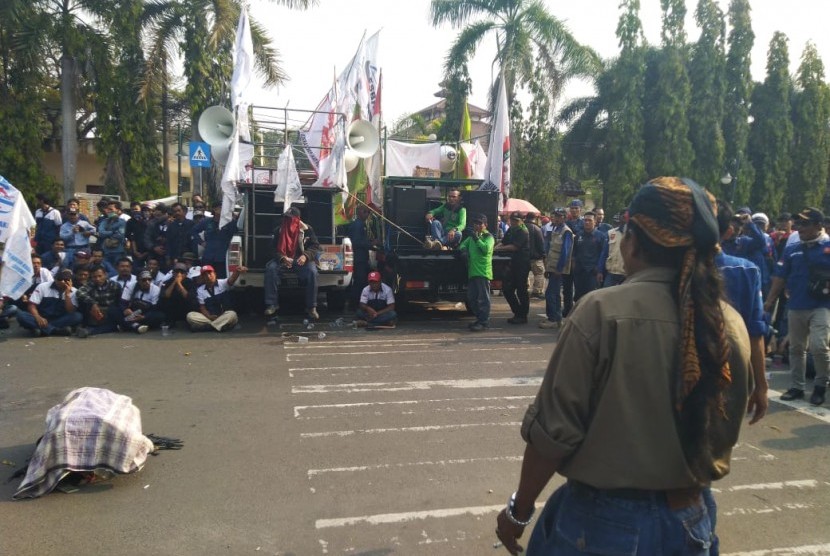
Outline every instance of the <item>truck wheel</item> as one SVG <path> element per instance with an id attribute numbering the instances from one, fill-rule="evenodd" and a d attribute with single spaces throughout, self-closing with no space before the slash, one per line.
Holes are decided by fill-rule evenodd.
<path id="1" fill-rule="evenodd" d="M 327 300 L 327 306 L 329 311 L 342 312 L 345 308 L 347 299 L 346 292 L 342 291 L 335 291 L 333 292 L 327 292 L 326 296 Z"/>

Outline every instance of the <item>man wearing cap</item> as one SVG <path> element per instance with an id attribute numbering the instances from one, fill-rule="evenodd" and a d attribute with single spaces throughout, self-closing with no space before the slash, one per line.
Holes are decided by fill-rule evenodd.
<path id="1" fill-rule="evenodd" d="M 165 315 L 159 308 L 161 293 L 161 289 L 152 282 L 152 276 L 149 271 L 145 270 L 139 273 L 135 287 L 123 292 L 120 303 L 122 311 L 122 317 L 119 324 L 122 331 L 132 331 L 142 335 L 150 329 L 159 327 L 165 319 Z"/>
<path id="2" fill-rule="evenodd" d="M 120 218 L 119 209 L 120 203 L 116 201 L 110 201 L 107 205 L 105 215 L 105 219 L 100 222 L 97 229 L 97 233 L 101 247 L 103 247 L 105 259 L 111 264 L 116 265 L 118 260 L 126 255 L 126 221 Z"/>
<path id="3" fill-rule="evenodd" d="M 237 230 L 238 216 L 234 216 L 225 226 L 220 227 L 222 201 L 216 201 L 212 204 L 213 212 L 212 217 L 206 217 L 196 223 L 191 233 L 192 237 L 192 243 L 203 249 L 200 259 L 203 263 L 214 267 L 218 278 L 227 278 L 226 256 L 233 236 Z"/>
<path id="4" fill-rule="evenodd" d="M 46 282 L 39 284 L 29 297 L 27 311 L 18 311 L 16 314 L 19 325 L 23 328 L 30 331 L 33 336 L 50 335 L 71 335 L 72 327 L 80 325 L 82 321 L 82 314 L 77 310 L 78 306 L 77 292 L 72 283 L 72 272 L 66 268 L 59 272 L 54 281 Z"/>
<path id="5" fill-rule="evenodd" d="M 279 301 L 278 290 L 283 276 L 287 273 L 295 273 L 300 283 L 305 285 L 305 302 L 306 314 L 310 319 L 319 320 L 319 315 L 317 311 L 318 277 L 316 258 L 320 250 L 320 245 L 313 228 L 300 219 L 300 211 L 295 207 L 290 207 L 285 212 L 279 225 L 274 231 L 273 237 L 276 256 L 266 264 L 265 277 L 265 316 L 272 320 L 276 318 Z"/>
<path id="6" fill-rule="evenodd" d="M 800 242 L 786 248 L 774 271 L 769 295 L 764 307 L 765 311 L 770 312 L 776 299 L 785 287 L 789 293 L 788 306 L 788 323 L 789 327 L 791 386 L 780 398 L 785 401 L 805 398 L 805 386 L 806 354 L 808 345 L 815 364 L 816 374 L 810 403 L 814 405 L 824 404 L 830 361 L 830 275 L 830 239 L 823 229 L 824 215 L 818 208 L 807 207 L 798 214 Z"/>
<path id="7" fill-rule="evenodd" d="M 582 201 L 578 199 L 573 199 L 568 206 L 568 215 L 566 216 L 565 223 L 574 234 L 575 237 L 584 230 L 584 219 L 581 214 L 583 205 Z M 567 316 L 573 306 L 575 285 L 574 282 L 574 272 L 562 275 L 563 309 L 563 316 Z"/>
<path id="8" fill-rule="evenodd" d="M 162 293 L 161 308 L 165 315 L 165 322 L 172 326 L 178 321 L 186 321 L 187 315 L 197 307 L 196 285 L 188 276 L 188 267 L 183 263 L 175 263 L 171 272 L 171 277 L 161 284 Z"/>
<path id="9" fill-rule="evenodd" d="M 64 241 L 66 256 L 66 264 L 71 267 L 74 263 L 75 252 L 82 250 L 86 251 L 89 247 L 89 239 L 95 232 L 95 227 L 87 221 L 81 220 L 80 215 L 77 209 L 69 209 L 66 214 L 67 220 L 61 226 L 59 233 L 60 238 Z"/>
<path id="10" fill-rule="evenodd" d="M 539 327 L 545 329 L 557 329 L 561 326 L 562 318 L 562 277 L 571 273 L 573 239 L 574 234 L 565 223 L 566 210 L 562 208 L 556 208 L 553 214 L 553 225 L 549 241 L 549 248 L 547 254 L 545 268 L 545 276 L 549 279 L 545 294 L 545 302 L 546 319 L 539 323 Z"/>
<path id="11" fill-rule="evenodd" d="M 380 272 L 373 271 L 368 274 L 368 284 L 361 293 L 358 310 L 356 314 L 357 318 L 356 325 L 360 327 L 365 327 L 369 330 L 376 328 L 394 328 L 397 315 L 394 309 L 395 305 L 395 299 L 391 288 L 382 282 Z"/>
<path id="12" fill-rule="evenodd" d="M 593 291 L 600 285 L 598 268 L 600 256 L 607 240 L 606 236 L 595 228 L 596 223 L 594 213 L 590 211 L 584 215 L 582 232 L 575 233 L 572 275 L 574 283 L 574 301 L 577 301 L 588 292 Z M 567 312 L 571 311 L 568 306 Z"/>
<path id="13" fill-rule="evenodd" d="M 425 218 L 433 238 L 432 242 L 427 242 L 426 247 L 430 249 L 441 249 L 445 246 L 449 248 L 456 248 L 460 243 L 462 234 L 466 227 L 466 209 L 461 204 L 462 200 L 460 191 L 452 188 L 447 195 L 447 202 L 426 213 Z"/>
<path id="14" fill-rule="evenodd" d="M 78 327 L 77 334 L 79 338 L 116 331 L 118 323 L 121 317 L 120 301 L 122 293 L 122 287 L 116 282 L 108 280 L 106 271 L 101 265 L 92 267 L 89 283 L 77 291 L 78 302 L 85 310 L 85 327 Z"/>
<path id="15" fill-rule="evenodd" d="M 501 243 L 495 246 L 494 253 L 507 253 L 511 258 L 511 262 L 503 283 L 503 294 L 513 313 L 513 317 L 506 320 L 510 324 L 526 324 L 529 311 L 528 276 L 530 270 L 529 247 L 529 233 L 523 222 L 521 213 L 517 211 L 510 214 L 510 226 Z"/>
<path id="16" fill-rule="evenodd" d="M 760 262 L 759 268 L 762 276 L 762 288 L 765 295 L 768 291 L 771 275 L 775 261 L 774 254 L 774 243 L 767 231 L 769 227 L 769 219 L 767 215 L 761 212 L 752 214 L 751 219 L 754 224 L 755 223 L 764 239 L 765 245 L 758 256 L 758 261 L 752 261 L 758 266 Z"/>
<path id="17" fill-rule="evenodd" d="M 620 248 L 621 240 L 624 234 L 628 216 L 626 211 L 623 216 L 623 223 L 620 225 L 607 231 L 607 240 L 604 244 L 603 249 L 600 256 L 598 268 L 600 276 L 598 276 L 602 287 L 608 287 L 621 284 L 625 278 L 625 268 Z"/>
<path id="18" fill-rule="evenodd" d="M 238 322 L 238 315 L 233 309 L 230 291 L 240 274 L 247 272 L 247 267 L 240 266 L 226 279 L 218 279 L 212 266 L 204 264 L 201 268 L 203 283 L 197 290 L 197 297 L 199 305 L 199 310 L 188 313 L 187 322 L 193 332 L 205 331 L 213 329 L 218 332 L 232 330 Z"/>
<path id="19" fill-rule="evenodd" d="M 532 297 L 542 299 L 544 298 L 545 280 L 545 269 L 544 260 L 546 252 L 544 249 L 544 239 L 542 231 L 540 227 L 537 223 L 537 214 L 533 212 L 528 212 L 525 217 L 525 225 L 528 229 L 531 272 L 531 279 L 530 289 Z"/>
<path id="20" fill-rule="evenodd" d="M 469 327 L 471 331 L 478 332 L 486 330 L 489 326 L 491 304 L 490 293 L 490 282 L 493 278 L 492 261 L 495 240 L 487 228 L 487 216 L 483 214 L 475 214 L 472 219 L 473 233 L 462 241 L 458 249 L 467 255 L 468 277 L 468 304 L 477 319 Z"/>

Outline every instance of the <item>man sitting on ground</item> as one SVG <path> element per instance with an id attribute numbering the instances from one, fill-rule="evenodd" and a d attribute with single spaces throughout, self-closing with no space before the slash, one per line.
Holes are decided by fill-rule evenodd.
<path id="1" fill-rule="evenodd" d="M 49 270 L 54 276 L 61 270 L 68 267 L 67 259 L 67 255 L 65 251 L 65 245 L 64 240 L 60 238 L 56 238 L 52 243 L 52 246 L 50 250 L 41 255 L 41 259 L 43 267 Z"/>
<path id="2" fill-rule="evenodd" d="M 172 326 L 178 321 L 186 321 L 188 314 L 193 311 L 196 306 L 196 285 L 187 275 L 188 269 L 184 263 L 175 263 L 172 272 L 172 277 L 163 283 L 161 287 L 162 292 L 161 307 L 165 315 L 165 322 Z"/>
<path id="3" fill-rule="evenodd" d="M 92 268 L 90 282 L 78 291 L 78 301 L 86 308 L 85 322 L 88 327 L 78 327 L 77 334 L 79 338 L 116 331 L 118 323 L 121 317 L 120 300 L 122 293 L 122 289 L 120 285 L 107 279 L 106 269 L 99 265 Z"/>
<path id="4" fill-rule="evenodd" d="M 143 335 L 151 328 L 158 328 L 165 319 L 165 315 L 159 308 L 161 289 L 152 282 L 152 276 L 149 271 L 145 270 L 139 274 L 135 288 L 124 290 L 121 297 L 122 317 L 120 323 L 122 331 L 130 330 Z"/>
<path id="5" fill-rule="evenodd" d="M 356 324 L 360 327 L 365 327 L 369 330 L 380 328 L 394 328 L 397 316 L 394 310 L 395 301 L 392 289 L 381 281 L 381 276 L 378 271 L 369 272 L 368 279 L 369 285 L 364 288 L 361 294 Z"/>
<path id="6" fill-rule="evenodd" d="M 232 302 L 230 294 L 230 290 L 240 275 L 248 271 L 245 266 L 239 266 L 228 279 L 218 279 L 212 266 L 204 265 L 201 270 L 204 283 L 197 291 L 197 296 L 199 303 L 199 311 L 190 312 L 187 316 L 187 321 L 192 331 L 197 332 L 213 329 L 219 332 L 233 329 L 238 321 L 238 315 L 232 308 Z"/>
<path id="7" fill-rule="evenodd" d="M 17 311 L 17 318 L 19 325 L 30 332 L 36 337 L 44 335 L 71 335 L 73 326 L 81 325 L 82 317 L 81 313 L 77 311 L 78 306 L 77 291 L 72 284 L 72 271 L 63 268 L 58 274 L 55 280 L 39 284 L 29 297 L 28 311 Z"/>
<path id="8" fill-rule="evenodd" d="M 137 281 L 132 272 L 132 262 L 127 257 L 122 257 L 117 262 L 116 268 L 117 274 L 109 279 L 112 281 L 120 285 L 123 290 L 131 291 L 135 286 Z"/>

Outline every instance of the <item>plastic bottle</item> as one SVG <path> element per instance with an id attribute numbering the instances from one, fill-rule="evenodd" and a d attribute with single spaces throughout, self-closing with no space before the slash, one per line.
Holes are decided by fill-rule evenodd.
<path id="1" fill-rule="evenodd" d="M 326 338 L 326 334 L 323 332 L 319 332 L 318 335 L 318 339 L 321 340 L 325 339 Z"/>

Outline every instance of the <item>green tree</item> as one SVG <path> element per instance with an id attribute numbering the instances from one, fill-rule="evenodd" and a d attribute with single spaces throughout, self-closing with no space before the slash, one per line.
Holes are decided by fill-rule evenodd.
<path id="1" fill-rule="evenodd" d="M 791 162 L 790 156 L 793 137 L 793 128 L 790 112 L 793 85 L 789 75 L 788 39 L 782 32 L 776 32 L 771 39 L 767 60 L 765 81 L 755 89 L 752 99 L 751 112 L 754 121 L 750 131 L 750 157 L 756 172 L 756 177 L 750 197 L 751 206 L 774 214 L 780 211 L 785 196 L 787 180 L 790 176 Z"/>
<path id="2" fill-rule="evenodd" d="M 730 27 L 726 65 L 726 94 L 723 126 L 725 149 L 726 170 L 737 175 L 737 191 L 724 196 L 733 203 L 744 204 L 748 201 L 750 189 L 754 179 L 754 170 L 747 157 L 747 151 L 749 132 L 749 108 L 752 95 L 753 83 L 750 70 L 751 52 L 755 39 L 751 24 L 749 0 L 732 0 L 729 7 L 728 16 Z"/>
<path id="3" fill-rule="evenodd" d="M 814 44 L 810 41 L 803 52 L 796 79 L 796 89 L 792 113 L 794 136 L 792 147 L 792 171 L 789 183 L 789 194 L 786 205 L 788 208 L 795 209 L 805 206 L 821 206 L 827 191 L 830 156 L 830 88 L 825 81 L 824 66 Z"/>
<path id="4" fill-rule="evenodd" d="M 442 83 L 442 95 L 446 100 L 444 120 L 437 134 L 438 139 L 444 142 L 451 143 L 458 141 L 462 121 L 467 98 L 471 90 L 471 80 L 465 65 L 454 69 L 451 74 L 446 77 Z"/>
<path id="5" fill-rule="evenodd" d="M 725 91 L 725 27 L 724 16 L 714 0 L 699 0 L 695 14 L 696 21 L 701 30 L 701 34 L 697 42 L 692 46 L 689 73 L 692 94 L 689 115 L 690 137 L 695 153 L 695 161 L 690 176 L 720 196 L 720 179 L 723 173 L 725 146 L 722 127 Z"/>
<path id="6" fill-rule="evenodd" d="M 647 169 L 650 176 L 671 175 L 689 175 L 694 161 L 694 152 L 689 137 L 688 113 L 691 97 L 689 78 L 686 67 L 686 37 L 684 27 L 686 8 L 683 0 L 661 0 L 661 6 L 663 11 L 661 36 L 662 40 L 662 49 L 656 55 L 655 76 L 651 96 L 653 103 L 647 111 L 646 143 Z"/>

